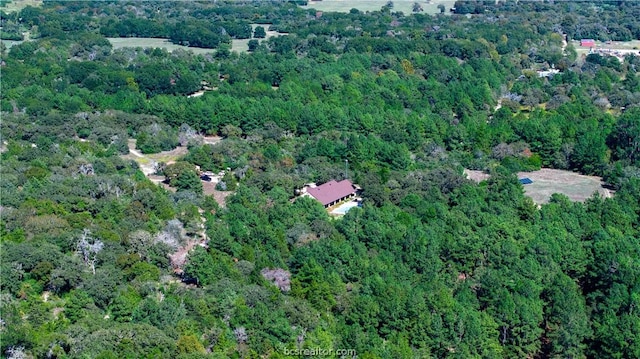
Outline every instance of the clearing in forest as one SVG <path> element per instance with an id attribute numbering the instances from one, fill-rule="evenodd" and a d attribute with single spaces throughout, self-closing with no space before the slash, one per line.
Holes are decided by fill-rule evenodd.
<path id="1" fill-rule="evenodd" d="M 603 187 L 602 177 L 588 176 L 568 171 L 544 168 L 540 170 L 532 172 L 518 172 L 518 178 L 530 178 L 534 183 L 524 185 L 525 194 L 531 198 L 537 204 L 547 203 L 553 193 L 560 193 L 565 195 L 572 201 L 583 202 L 597 192 L 603 197 L 608 198 L 612 197 L 612 191 Z"/>
<path id="2" fill-rule="evenodd" d="M 595 41 L 595 48 L 591 49 L 589 47 L 581 46 L 579 41 L 575 40 L 571 42 L 579 56 L 586 56 L 592 52 L 602 55 L 606 55 L 615 56 L 624 61 L 624 56 L 631 54 L 638 56 L 640 56 L 640 40 L 622 41 L 611 41 L 607 42 Z"/>
<path id="3" fill-rule="evenodd" d="M 579 174 L 574 172 L 554 169 L 544 168 L 540 170 L 531 172 L 519 172 L 517 175 L 519 179 L 528 178 L 532 180 L 532 183 L 523 185 L 525 194 L 538 204 L 548 203 L 552 194 L 557 193 L 565 195 L 572 201 L 583 202 L 597 192 L 603 197 L 608 198 L 612 197 L 614 191 L 604 188 L 602 178 L 595 176 L 588 176 Z M 469 179 L 479 182 L 488 179 L 489 176 L 481 171 L 471 170 L 465 170 L 465 174 Z"/>
<path id="4" fill-rule="evenodd" d="M 171 42 L 167 39 L 159 38 L 128 37 L 127 37 L 118 37 L 114 38 L 106 38 L 112 45 L 113 49 L 128 48 L 160 48 L 165 49 L 170 52 L 179 49 L 191 51 L 195 54 L 215 53 L 215 49 L 205 48 L 191 47 L 175 44 Z"/>
<path id="5" fill-rule="evenodd" d="M 156 169 L 155 164 L 162 162 L 169 164 L 173 163 L 188 153 L 187 146 L 179 146 L 174 149 L 169 151 L 165 151 L 153 154 L 142 154 L 136 147 L 136 139 L 129 139 L 128 144 L 130 154 L 120 156 L 127 160 L 133 160 L 138 163 L 142 172 L 153 182 L 171 191 L 176 190 L 164 183 L 164 177 L 154 174 Z M 220 206 L 224 206 L 226 198 L 234 191 L 220 191 L 215 188 L 219 180 L 210 182 L 202 181 L 204 194 L 212 196 Z M 215 136 L 206 136 L 202 138 L 202 142 L 206 144 L 217 144 L 222 138 Z"/>
<path id="6" fill-rule="evenodd" d="M 324 0 L 320 1 L 309 1 L 307 6 L 302 6 L 302 8 L 309 9 L 315 9 L 320 11 L 335 12 L 341 12 L 346 13 L 355 8 L 363 12 L 372 11 L 378 11 L 390 1 L 388 0 L 360 0 L 356 1 L 350 0 Z M 423 11 L 419 13 L 430 14 L 440 13 L 440 9 L 438 9 L 438 5 L 442 4 L 445 8 L 445 14 L 450 14 L 450 8 L 454 6 L 455 0 L 435 0 L 431 1 L 419 0 L 393 0 L 393 5 L 392 12 L 402 12 L 406 15 L 412 14 L 413 6 L 416 2 L 422 7 Z"/>
<path id="7" fill-rule="evenodd" d="M 155 173 L 155 164 L 158 163 L 163 162 L 167 164 L 171 164 L 188 153 L 187 146 L 179 146 L 170 151 L 165 151 L 153 154 L 142 154 L 136 147 L 136 139 L 128 139 L 128 145 L 130 153 L 127 155 L 123 155 L 122 158 L 136 161 L 139 165 L 142 172 L 147 176 L 149 176 Z"/>
<path id="8" fill-rule="evenodd" d="M 41 6 L 43 4 L 43 0 L 14 0 L 6 2 L 5 1 L 1 2 L 4 6 L 0 6 L 0 10 L 5 11 L 3 12 L 8 13 L 20 11 L 24 8 L 28 6 L 37 7 Z"/>
<path id="9" fill-rule="evenodd" d="M 269 27 L 273 24 L 251 24 L 252 32 L 252 38 L 250 39 L 232 39 L 232 44 L 231 51 L 242 53 L 241 52 L 247 53 L 249 49 L 248 46 L 249 41 L 252 39 L 256 39 L 261 43 L 266 40 L 272 37 L 276 37 L 286 35 L 289 33 L 281 33 L 277 31 L 269 30 Z M 253 33 L 258 26 L 262 26 L 265 30 L 266 35 L 265 38 L 254 38 Z"/>

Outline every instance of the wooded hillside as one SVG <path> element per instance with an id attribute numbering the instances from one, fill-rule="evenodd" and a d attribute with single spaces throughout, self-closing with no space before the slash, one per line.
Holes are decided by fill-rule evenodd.
<path id="1" fill-rule="evenodd" d="M 640 358 L 640 56 L 579 55 L 565 39 L 640 40 L 640 5 L 623 1 L 561 2 L 459 2 L 453 15 L 402 14 L 387 6 L 376 12 L 321 13 L 282 1 L 157 2 L 49 2 L 1 16 L 3 39 L 29 32 L 31 40 L 1 50 L 0 283 L 0 350 L 6 358 L 284 358 L 288 350 L 321 348 L 326 350 L 353 349 L 361 358 Z M 611 199 L 593 196 L 581 204 L 556 193 L 548 204 L 536 205 L 525 193 L 515 173 L 545 167 L 601 176 L 615 194 Z M 363 204 L 337 219 L 310 197 L 293 199 L 303 184 L 345 179 L 345 159 L 350 180 L 362 187 Z M 158 153 L 183 145 L 187 154 L 175 162 L 154 164 L 156 172 L 166 183 L 154 183 L 128 155 L 132 138 L 141 154 Z M 113 48 L 107 37 L 158 37 L 180 44 L 215 49 L 209 54 L 146 48 Z M 200 172 L 224 173 L 215 188 L 231 193 L 222 205 L 204 192 Z M 251 40 L 249 53 L 230 52 L 231 41 L 252 38 L 251 23 L 283 35 Z M 490 178 L 478 184 L 464 177 L 463 168 L 486 171 Z M 203 135 L 222 136 L 216 143 L 203 142 Z M 558 69 L 552 76 L 539 76 L 538 71 Z"/>

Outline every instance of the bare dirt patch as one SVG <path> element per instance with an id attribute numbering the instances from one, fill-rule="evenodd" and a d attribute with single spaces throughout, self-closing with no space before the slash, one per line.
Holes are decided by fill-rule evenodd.
<path id="1" fill-rule="evenodd" d="M 129 139 L 128 144 L 130 154 L 120 156 L 124 159 L 136 161 L 139 165 L 142 172 L 154 183 L 174 193 L 176 189 L 164 183 L 164 176 L 155 175 L 155 164 L 162 162 L 169 164 L 174 163 L 183 156 L 187 154 L 188 150 L 186 146 L 179 146 L 170 151 L 165 151 L 154 154 L 142 154 L 136 147 L 136 139 Z M 226 199 L 234 191 L 220 191 L 215 188 L 219 179 L 214 175 L 215 180 L 210 182 L 206 181 L 202 181 L 203 189 L 203 194 L 212 196 L 221 207 L 225 207 Z M 206 144 L 217 144 L 223 139 L 218 136 L 203 136 L 202 141 Z"/>
<path id="2" fill-rule="evenodd" d="M 534 182 L 530 184 L 523 185 L 525 194 L 538 204 L 548 203 L 552 194 L 557 193 L 565 195 L 572 201 L 582 202 L 593 196 L 594 193 L 598 193 L 605 198 L 612 198 L 614 191 L 604 188 L 602 178 L 595 176 L 588 176 L 568 171 L 544 168 L 540 170 L 531 172 L 519 172 L 517 175 L 519 179 L 528 178 Z M 482 181 L 487 180 L 490 176 L 482 171 L 465 169 L 464 172 L 467 178 L 478 183 Z"/>
<path id="3" fill-rule="evenodd" d="M 224 207 L 226 204 L 226 198 L 234 192 L 230 191 L 220 191 L 215 189 L 217 182 L 209 182 L 203 181 L 203 194 L 213 196 L 214 200 L 215 199 L 219 206 Z"/>
<path id="4" fill-rule="evenodd" d="M 487 180 L 490 176 L 482 171 L 465 169 L 464 173 L 468 179 L 472 180 L 478 183 L 482 181 Z"/>
<path id="5" fill-rule="evenodd" d="M 147 176 L 149 176 L 155 173 L 155 164 L 162 162 L 169 164 L 176 161 L 181 157 L 187 154 L 188 150 L 186 146 L 179 146 L 172 150 L 153 154 L 143 154 L 138 150 L 136 148 L 136 139 L 128 139 L 128 145 L 130 153 L 121 157 L 124 159 L 137 161 L 143 173 Z"/>
<path id="6" fill-rule="evenodd" d="M 204 144 L 208 144 L 213 145 L 219 143 L 222 139 L 222 137 L 218 136 L 203 136 L 202 139 Z"/>
<path id="7" fill-rule="evenodd" d="M 583 175 L 568 171 L 549 169 L 540 169 L 542 170 L 531 172 L 518 172 L 518 178 L 530 178 L 534 183 L 524 185 L 525 194 L 533 199 L 533 201 L 539 204 L 548 202 L 553 193 L 558 193 L 566 195 L 572 201 L 582 202 L 593 196 L 594 193 L 599 193 L 602 197 L 609 198 L 613 195 L 613 192 L 603 187 L 603 183 L 601 177 Z"/>

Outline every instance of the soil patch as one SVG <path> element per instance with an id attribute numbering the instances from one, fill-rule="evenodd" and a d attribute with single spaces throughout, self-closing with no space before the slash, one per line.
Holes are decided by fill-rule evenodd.
<path id="1" fill-rule="evenodd" d="M 574 172 L 554 169 L 544 168 L 540 170 L 531 172 L 518 172 L 518 179 L 528 178 L 532 180 L 532 183 L 523 185 L 525 194 L 538 204 L 548 203 L 552 194 L 559 193 L 567 196 L 571 201 L 582 202 L 598 193 L 605 198 L 612 198 L 614 191 L 603 187 L 603 183 L 602 178 L 595 176 L 588 176 L 579 174 Z M 464 173 L 468 178 L 478 183 L 488 179 L 489 175 L 481 171 L 464 169 Z"/>
<path id="2" fill-rule="evenodd" d="M 525 194 L 533 199 L 533 201 L 539 204 L 548 202 L 553 193 L 560 193 L 565 195 L 572 201 L 582 202 L 593 196 L 594 193 L 599 193 L 602 197 L 611 198 L 614 192 L 603 187 L 603 183 L 601 178 L 596 176 L 588 176 L 568 171 L 552 169 L 540 169 L 542 170 L 531 172 L 518 172 L 518 178 L 530 178 L 534 183 L 524 185 Z"/>

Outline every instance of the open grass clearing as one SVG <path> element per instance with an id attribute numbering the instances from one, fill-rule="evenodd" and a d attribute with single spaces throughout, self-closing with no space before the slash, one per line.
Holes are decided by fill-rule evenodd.
<path id="1" fill-rule="evenodd" d="M 257 26 L 262 26 L 265 30 L 266 34 L 266 38 L 257 39 L 260 43 L 272 37 L 276 37 L 280 36 L 287 35 L 287 33 L 281 33 L 272 30 L 268 30 L 271 24 L 251 24 L 252 30 L 252 35 Z M 251 39 L 233 39 L 232 44 L 231 51 L 240 53 L 244 52 L 248 52 L 248 44 Z"/>
<path id="2" fill-rule="evenodd" d="M 307 6 L 301 7 L 307 9 L 315 9 L 320 11 L 335 12 L 341 12 L 346 13 L 355 8 L 363 12 L 374 11 L 379 11 L 383 6 L 387 4 L 388 0 L 360 0 L 356 1 L 348 0 L 325 0 L 321 1 L 309 1 Z M 393 5 L 392 12 L 402 12 L 406 15 L 413 14 L 413 4 L 417 2 L 421 5 L 424 11 L 421 13 L 432 14 L 440 13 L 438 7 L 439 3 L 445 6 L 445 14 L 450 14 L 449 9 L 454 6 L 455 0 L 436 0 L 432 1 L 418 0 L 394 0 Z"/>
<path id="3" fill-rule="evenodd" d="M 5 46 L 7 49 L 11 49 L 11 47 L 18 45 L 24 42 L 25 41 L 19 40 L 21 41 L 13 40 L 0 40 Z"/>
<path id="4" fill-rule="evenodd" d="M 0 6 L 0 10 L 1 10 L 7 13 L 15 12 L 19 11 L 28 6 L 39 7 L 43 4 L 43 0 L 12 0 L 8 3 L 4 3 L 3 2 L 4 6 Z"/>
<path id="5" fill-rule="evenodd" d="M 548 203 L 552 194 L 557 193 L 565 195 L 572 201 L 582 202 L 593 196 L 594 193 L 599 193 L 602 197 L 609 198 L 613 196 L 614 191 L 604 188 L 601 177 L 582 175 L 574 172 L 554 169 L 544 168 L 540 170 L 531 172 L 519 172 L 517 175 L 519 179 L 526 178 L 531 179 L 534 183 L 523 185 L 525 194 L 538 204 Z M 465 174 L 469 179 L 480 182 L 489 178 L 489 175 L 481 171 L 473 170 L 465 170 Z"/>
<path id="6" fill-rule="evenodd" d="M 117 38 L 107 38 L 114 49 L 125 48 L 163 48 L 170 52 L 179 49 L 190 51 L 196 54 L 214 53 L 216 50 L 214 49 L 190 47 L 171 43 L 168 39 L 158 38 L 126 37 L 119 37 Z M 240 52 L 247 52 L 249 39 L 232 39 L 231 51 Z M 263 41 L 271 37 L 287 35 L 286 33 L 281 33 L 274 31 L 268 30 L 270 24 L 251 24 L 252 32 L 258 26 L 263 26 L 266 31 L 266 38 L 257 40 Z"/>
<path id="7" fill-rule="evenodd" d="M 617 53 L 621 58 L 628 54 L 634 54 L 640 56 L 640 40 L 632 40 L 630 41 L 614 41 L 606 42 L 596 41 L 596 47 L 593 49 L 598 53 L 602 54 L 611 53 Z M 585 56 L 590 53 L 591 49 L 587 47 L 580 46 L 580 41 L 573 40 L 571 43 L 574 47 L 576 51 L 579 56 Z"/>
<path id="8" fill-rule="evenodd" d="M 168 39 L 156 38 L 123 37 L 125 38 L 106 38 L 111 44 L 114 49 L 125 48 L 163 48 L 170 52 L 179 49 L 190 51 L 196 54 L 215 53 L 215 49 L 200 48 L 184 46 L 171 43 Z"/>
<path id="9" fill-rule="evenodd" d="M 564 194 L 572 201 L 582 202 L 593 196 L 594 193 L 598 193 L 603 197 L 608 198 L 612 196 L 613 192 L 603 187 L 603 183 L 601 178 L 596 176 L 587 176 L 568 171 L 542 168 L 544 169 L 532 172 L 518 172 L 518 178 L 530 178 L 534 183 L 524 185 L 525 194 L 534 200 L 534 202 L 540 204 L 548 202 L 552 194 L 557 193 Z"/>

